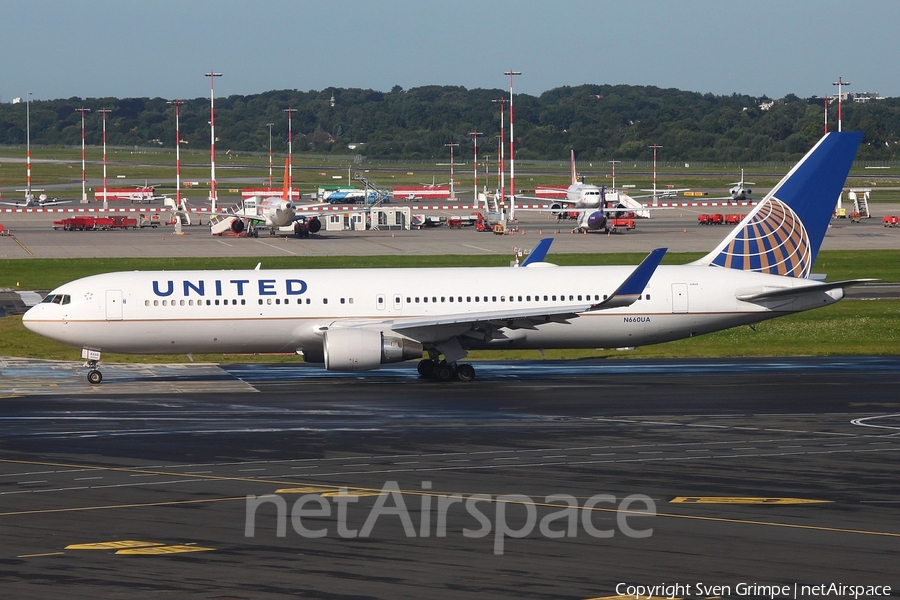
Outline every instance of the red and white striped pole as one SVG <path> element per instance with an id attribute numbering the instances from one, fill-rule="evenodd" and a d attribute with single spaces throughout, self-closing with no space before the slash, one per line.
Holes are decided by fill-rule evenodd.
<path id="1" fill-rule="evenodd" d="M 180 185 L 180 175 L 181 171 L 180 160 L 180 146 L 181 142 L 180 137 L 179 106 L 183 102 L 176 99 L 167 103 L 174 105 L 175 109 L 176 131 L 176 210 L 180 210 L 181 206 Z"/>
<path id="2" fill-rule="evenodd" d="M 283 112 L 287 112 L 288 116 L 289 131 L 288 142 L 288 199 L 292 200 L 293 196 L 292 183 L 292 114 L 299 109 L 289 108 L 283 110 Z"/>
<path id="3" fill-rule="evenodd" d="M 474 144 L 474 186 L 475 194 L 474 201 L 477 205 L 478 199 L 478 165 L 477 158 L 478 160 L 477 145 L 477 136 L 482 135 L 482 132 L 474 131 L 469 133 L 473 138 Z"/>
<path id="4" fill-rule="evenodd" d="M 832 84 L 838 86 L 838 132 L 842 132 L 842 87 L 851 85 L 850 82 L 844 82 L 840 76 L 838 80 Z"/>
<path id="5" fill-rule="evenodd" d="M 513 76 L 521 75 L 521 72 L 509 70 L 503 74 L 510 76 L 510 88 L 509 103 L 510 109 L 509 113 L 510 127 L 510 139 L 509 143 L 510 149 L 510 195 L 512 199 L 511 207 L 514 207 L 515 186 L 514 181 L 515 174 L 514 169 L 515 146 L 514 125 L 513 94 Z M 511 218 L 515 218 L 514 212 L 510 213 Z"/>
<path id="6" fill-rule="evenodd" d="M 505 130 L 504 117 L 504 108 L 507 100 L 503 98 L 491 101 L 500 104 L 501 109 L 500 120 L 500 130 L 498 172 L 498 187 L 500 195 L 499 201 L 502 202 L 505 200 L 505 171 L 504 173 L 505 161 L 505 141 L 504 134 Z"/>
<path id="7" fill-rule="evenodd" d="M 88 201 L 86 191 L 86 167 L 85 144 L 85 113 L 92 110 L 81 106 L 81 108 L 75 110 L 81 113 L 81 131 L 82 151 L 81 155 L 82 161 L 82 203 L 87 203 Z"/>
<path id="8" fill-rule="evenodd" d="M 26 135 L 27 139 L 26 158 L 26 204 L 31 200 L 32 196 L 31 187 L 32 189 L 31 168 L 30 137 L 30 98 L 33 92 L 28 92 L 26 99 Z"/>
<path id="9" fill-rule="evenodd" d="M 112 109 L 104 109 L 97 110 L 102 114 L 103 124 L 102 136 L 103 144 L 103 209 L 104 211 L 108 210 L 107 174 L 107 137 L 106 132 L 107 130 L 106 125 L 107 115 Z"/>
<path id="10" fill-rule="evenodd" d="M 215 133 L 214 114 L 214 81 L 215 77 L 221 77 L 223 73 L 211 72 L 204 74 L 210 78 L 211 100 L 211 116 L 210 120 L 211 130 L 211 186 L 210 190 L 211 212 L 216 212 L 217 195 L 216 188 L 215 159 L 215 144 L 216 138 Z"/>

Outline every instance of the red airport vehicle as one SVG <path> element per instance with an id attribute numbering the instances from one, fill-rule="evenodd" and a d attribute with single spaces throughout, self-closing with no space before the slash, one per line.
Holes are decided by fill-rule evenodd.
<path id="1" fill-rule="evenodd" d="M 488 232 L 493 231 L 487 220 L 482 213 L 478 212 L 479 213 L 472 213 L 472 217 L 475 221 L 474 225 L 477 232 Z"/>
<path id="2" fill-rule="evenodd" d="M 739 223 L 745 216 L 741 214 L 727 214 L 725 217 L 725 224 L 731 224 L 735 225 Z"/>
<path id="3" fill-rule="evenodd" d="M 607 224 L 611 232 L 615 233 L 618 229 L 633 230 L 635 229 L 635 220 L 628 218 L 610 218 Z"/>
<path id="4" fill-rule="evenodd" d="M 62 229 L 66 231 L 75 231 L 98 230 L 137 228 L 138 224 L 136 219 L 130 217 L 120 216 L 105 217 L 83 216 L 75 216 L 56 221 L 52 224 L 54 230 Z"/>
<path id="5" fill-rule="evenodd" d="M 900 218 L 896 215 L 887 215 L 883 217 L 882 222 L 884 227 L 889 227 L 893 228 L 896 227 L 900 227 Z"/>

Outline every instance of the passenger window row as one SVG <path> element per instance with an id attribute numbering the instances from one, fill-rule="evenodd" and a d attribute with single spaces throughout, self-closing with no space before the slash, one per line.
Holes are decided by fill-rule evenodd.
<path id="1" fill-rule="evenodd" d="M 520 295 L 500 296 L 465 296 L 465 303 L 493 303 L 520 302 L 577 301 L 581 302 L 600 301 L 600 295 L 594 294 L 579 295 L 569 294 L 570 295 L 561 294 L 559 295 L 528 295 L 524 296 Z M 406 304 L 421 303 L 464 303 L 464 297 L 460 296 L 455 297 L 451 296 L 431 297 L 415 297 L 410 296 L 406 297 Z M 603 294 L 603 299 L 606 300 L 607 296 Z"/>

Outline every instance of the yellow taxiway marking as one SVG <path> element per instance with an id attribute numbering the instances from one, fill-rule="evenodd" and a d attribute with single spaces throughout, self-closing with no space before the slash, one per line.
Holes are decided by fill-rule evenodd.
<path id="1" fill-rule="evenodd" d="M 149 547 L 126 549 L 116 551 L 116 555 L 158 555 L 184 553 L 196 552 L 215 551 L 213 548 L 184 544 L 182 545 L 161 545 Z"/>
<path id="2" fill-rule="evenodd" d="M 320 494 L 323 497 L 373 497 L 381 495 L 381 490 L 350 489 L 348 490 L 332 491 L 324 492 Z"/>
<path id="3" fill-rule="evenodd" d="M 297 487 L 276 489 L 274 493 L 279 494 L 323 494 L 327 492 L 334 493 L 334 487 L 327 487 L 307 486 L 305 487 Z"/>
<path id="4" fill-rule="evenodd" d="M 64 555 L 64 552 L 52 552 L 48 553 L 44 553 L 30 554 L 18 555 L 17 558 L 27 558 L 38 557 L 53 556 Z"/>
<path id="5" fill-rule="evenodd" d="M 772 504 L 789 505 L 804 504 L 827 503 L 834 502 L 830 500 L 808 499 L 803 498 L 751 497 L 677 497 L 670 500 L 670 503 L 699 504 L 729 504 L 752 505 Z"/>
<path id="6" fill-rule="evenodd" d="M 864 530 L 857 529 L 742 519 L 656 512 L 656 517 L 722 523 L 743 524 L 813 531 L 844 533 L 900 538 L 900 532 Z M 0 512 L 0 517 L 34 514 L 42 514 L 133 508 L 197 504 L 211 502 L 234 501 L 246 501 L 246 496 L 194 500 L 168 501 L 98 506 Z M 0 459 L 0 463 L 35 465 L 96 470 L 101 471 L 154 474 L 181 477 L 198 477 L 194 474 L 134 468 L 112 467 L 70 463 L 59 463 L 47 461 L 34 461 L 7 459 Z M 271 480 L 258 478 L 203 475 L 204 479 L 215 481 L 248 482 L 246 483 L 289 485 L 294 482 Z M 639 511 L 620 511 L 616 508 L 592 507 L 593 512 L 602 512 L 647 515 Z M 426 492 L 419 490 L 403 490 L 403 494 L 420 495 L 435 495 L 435 492 Z M 558 504 L 545 504 L 551 507 L 558 507 Z M 377 496 L 381 490 L 373 490 Z"/>
<path id="7" fill-rule="evenodd" d="M 33 256 L 33 253 L 14 235 L 10 234 L 10 235 L 14 240 L 29 256 Z"/>
<path id="8" fill-rule="evenodd" d="M 131 540 L 118 540 L 120 541 L 99 542 L 95 543 L 77 544 L 68 545 L 63 549 L 68 550 L 106 550 L 119 549 L 138 548 L 156 546 L 163 546 L 164 544 L 157 542 L 150 542 Z"/>

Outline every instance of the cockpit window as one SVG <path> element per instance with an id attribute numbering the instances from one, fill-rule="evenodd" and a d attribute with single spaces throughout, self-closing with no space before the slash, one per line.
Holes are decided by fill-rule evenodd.
<path id="1" fill-rule="evenodd" d="M 51 294 L 46 296 L 42 302 L 43 303 L 47 303 L 60 304 L 64 305 L 69 304 L 71 300 L 70 295 L 64 294 Z"/>

